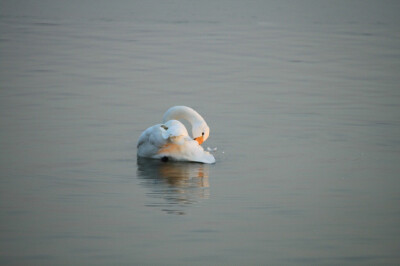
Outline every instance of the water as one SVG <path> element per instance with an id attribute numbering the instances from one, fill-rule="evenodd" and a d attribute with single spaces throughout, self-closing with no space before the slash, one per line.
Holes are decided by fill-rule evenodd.
<path id="1" fill-rule="evenodd" d="M 142 3 L 95 1 L 74 2 L 56 1 L 2 1 L 0 8 L 0 170 L 0 264 L 5 265 L 222 265 L 361 265 L 397 265 L 400 261 L 400 139 L 400 22 L 398 1 L 307 1 L 208 2 L 148 1 Z M 211 134 L 204 146 L 219 149 L 214 153 L 218 163 L 212 165 L 137 161 L 135 144 L 142 130 L 161 121 L 163 113 L 172 105 L 192 106 L 204 116 L 211 129 Z"/>

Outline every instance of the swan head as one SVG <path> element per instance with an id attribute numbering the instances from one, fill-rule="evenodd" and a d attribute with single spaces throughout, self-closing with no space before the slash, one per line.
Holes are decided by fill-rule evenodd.
<path id="1" fill-rule="evenodd" d="M 201 123 L 200 123 L 193 125 L 192 129 L 192 133 L 194 140 L 196 140 L 199 144 L 200 145 L 205 141 L 206 141 L 209 136 L 210 130 L 208 126 L 205 122 Z"/>
<path id="2" fill-rule="evenodd" d="M 167 110 L 163 117 L 163 122 L 165 123 L 170 120 L 174 119 L 175 120 L 179 120 L 181 119 L 190 122 L 192 129 L 192 133 L 193 139 L 197 141 L 201 145 L 209 136 L 210 130 L 207 124 L 201 115 L 191 108 L 186 106 L 174 106 Z"/>

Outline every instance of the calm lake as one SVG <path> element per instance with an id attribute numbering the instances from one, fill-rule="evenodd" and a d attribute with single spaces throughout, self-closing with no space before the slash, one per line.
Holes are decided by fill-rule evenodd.
<path id="1" fill-rule="evenodd" d="M 400 265 L 400 1 L 226 1 L 60 1 L 6 1 L 0 4 L 0 265 Z M 213 165 L 137 160 L 136 142 L 143 129 L 160 122 L 165 111 L 173 105 L 186 105 L 195 109 L 204 117 L 211 129 L 210 137 L 202 146 L 218 149 L 214 152 L 217 162 Z"/>

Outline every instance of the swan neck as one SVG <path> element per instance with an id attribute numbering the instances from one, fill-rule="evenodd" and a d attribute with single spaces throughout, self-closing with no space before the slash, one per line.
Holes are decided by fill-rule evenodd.
<path id="1" fill-rule="evenodd" d="M 176 120 L 185 120 L 189 122 L 192 126 L 196 124 L 203 123 L 204 119 L 195 111 L 192 108 L 184 106 L 177 106 L 170 108 L 164 115 L 163 119 L 163 123 L 167 122 L 167 121 L 175 119 Z"/>

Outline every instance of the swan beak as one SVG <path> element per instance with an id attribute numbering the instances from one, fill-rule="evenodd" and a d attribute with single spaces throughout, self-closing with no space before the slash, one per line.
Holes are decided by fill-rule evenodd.
<path id="1" fill-rule="evenodd" d="M 200 145 L 204 142 L 203 137 L 203 136 L 199 137 L 193 139 L 196 140 L 199 144 Z"/>

